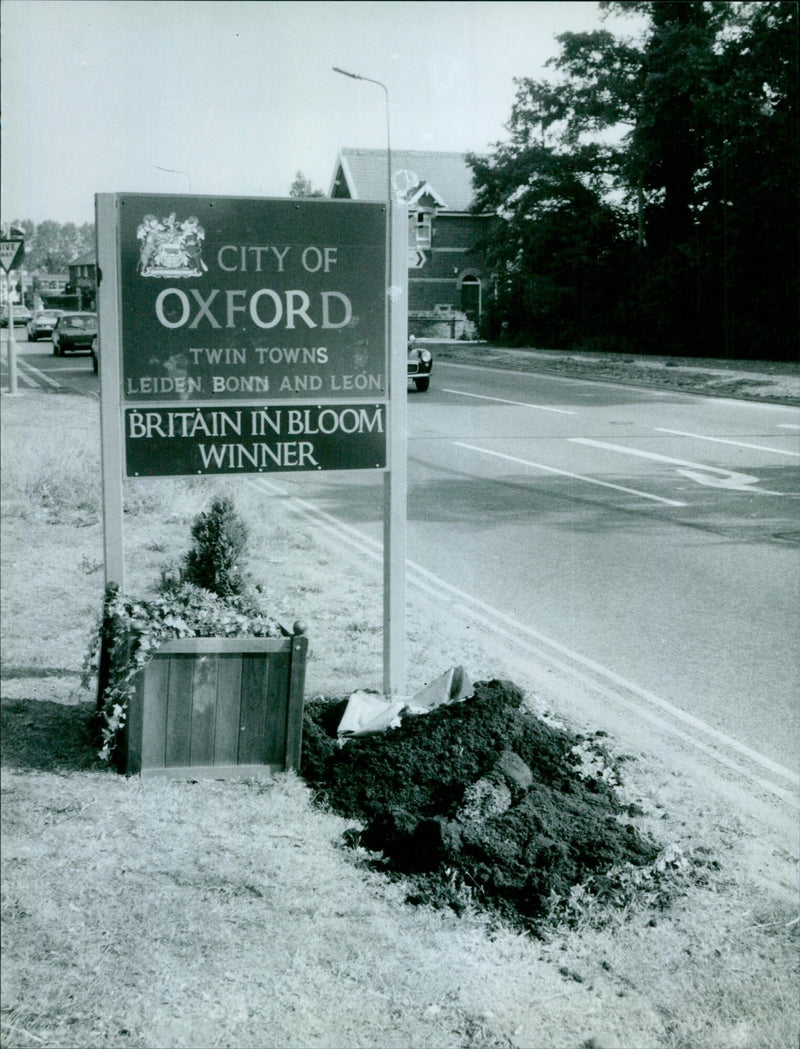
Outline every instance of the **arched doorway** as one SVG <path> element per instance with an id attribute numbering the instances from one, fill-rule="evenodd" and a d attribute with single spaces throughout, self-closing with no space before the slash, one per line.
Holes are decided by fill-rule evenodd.
<path id="1" fill-rule="evenodd" d="M 473 323 L 477 323 L 481 313 L 481 284 L 480 279 L 475 273 L 467 273 L 461 277 L 461 309 Z"/>

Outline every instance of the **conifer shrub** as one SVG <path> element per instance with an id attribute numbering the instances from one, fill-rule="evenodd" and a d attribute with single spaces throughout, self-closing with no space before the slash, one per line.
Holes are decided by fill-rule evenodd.
<path id="1" fill-rule="evenodd" d="M 237 512 L 230 497 L 216 497 L 207 512 L 199 513 L 191 529 L 193 545 L 185 556 L 181 572 L 181 582 L 201 587 L 223 598 L 242 596 L 248 588 L 246 574 L 243 567 L 249 535 L 247 526 Z"/>

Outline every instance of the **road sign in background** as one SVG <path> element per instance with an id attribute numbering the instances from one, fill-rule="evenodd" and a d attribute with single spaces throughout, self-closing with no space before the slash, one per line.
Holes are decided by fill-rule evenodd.
<path id="1" fill-rule="evenodd" d="M 24 241 L 20 239 L 1 238 L 0 241 L 0 263 L 7 274 L 18 266 L 24 258 Z"/>

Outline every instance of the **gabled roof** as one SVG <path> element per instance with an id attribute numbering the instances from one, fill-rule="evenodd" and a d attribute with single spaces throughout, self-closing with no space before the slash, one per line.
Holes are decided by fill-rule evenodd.
<path id="1" fill-rule="evenodd" d="M 474 198 L 471 167 L 466 163 L 466 154 L 451 152 L 393 150 L 391 154 L 392 185 L 394 200 L 411 201 L 423 188 L 441 203 L 442 210 L 468 212 Z M 345 148 L 341 150 L 336 165 L 329 196 L 348 196 L 352 199 L 379 202 L 387 199 L 387 150 Z"/>
<path id="2" fill-rule="evenodd" d="M 96 264 L 96 255 L 95 251 L 90 251 L 80 256 L 68 263 L 69 267 L 81 265 L 92 265 Z"/>
<path id="3" fill-rule="evenodd" d="M 406 197 L 407 204 L 417 204 L 426 197 L 439 207 L 444 209 L 448 205 L 430 184 L 426 181 L 422 183 Z"/>

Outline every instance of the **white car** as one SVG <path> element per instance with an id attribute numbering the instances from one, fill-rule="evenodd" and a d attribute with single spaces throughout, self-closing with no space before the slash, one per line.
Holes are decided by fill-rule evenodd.
<path id="1" fill-rule="evenodd" d="M 51 336 L 59 315 L 62 311 L 55 309 L 42 309 L 36 311 L 27 322 L 27 336 L 29 341 L 37 341 L 41 338 L 47 338 Z M 15 311 L 15 322 L 16 320 L 16 309 Z"/>
<path id="2" fill-rule="evenodd" d="M 20 303 L 12 303 L 13 313 L 13 317 L 14 325 L 26 325 L 31 318 L 31 312 L 27 307 Z M 6 327 L 8 324 L 8 308 L 5 307 L 3 313 L 2 326 Z"/>

